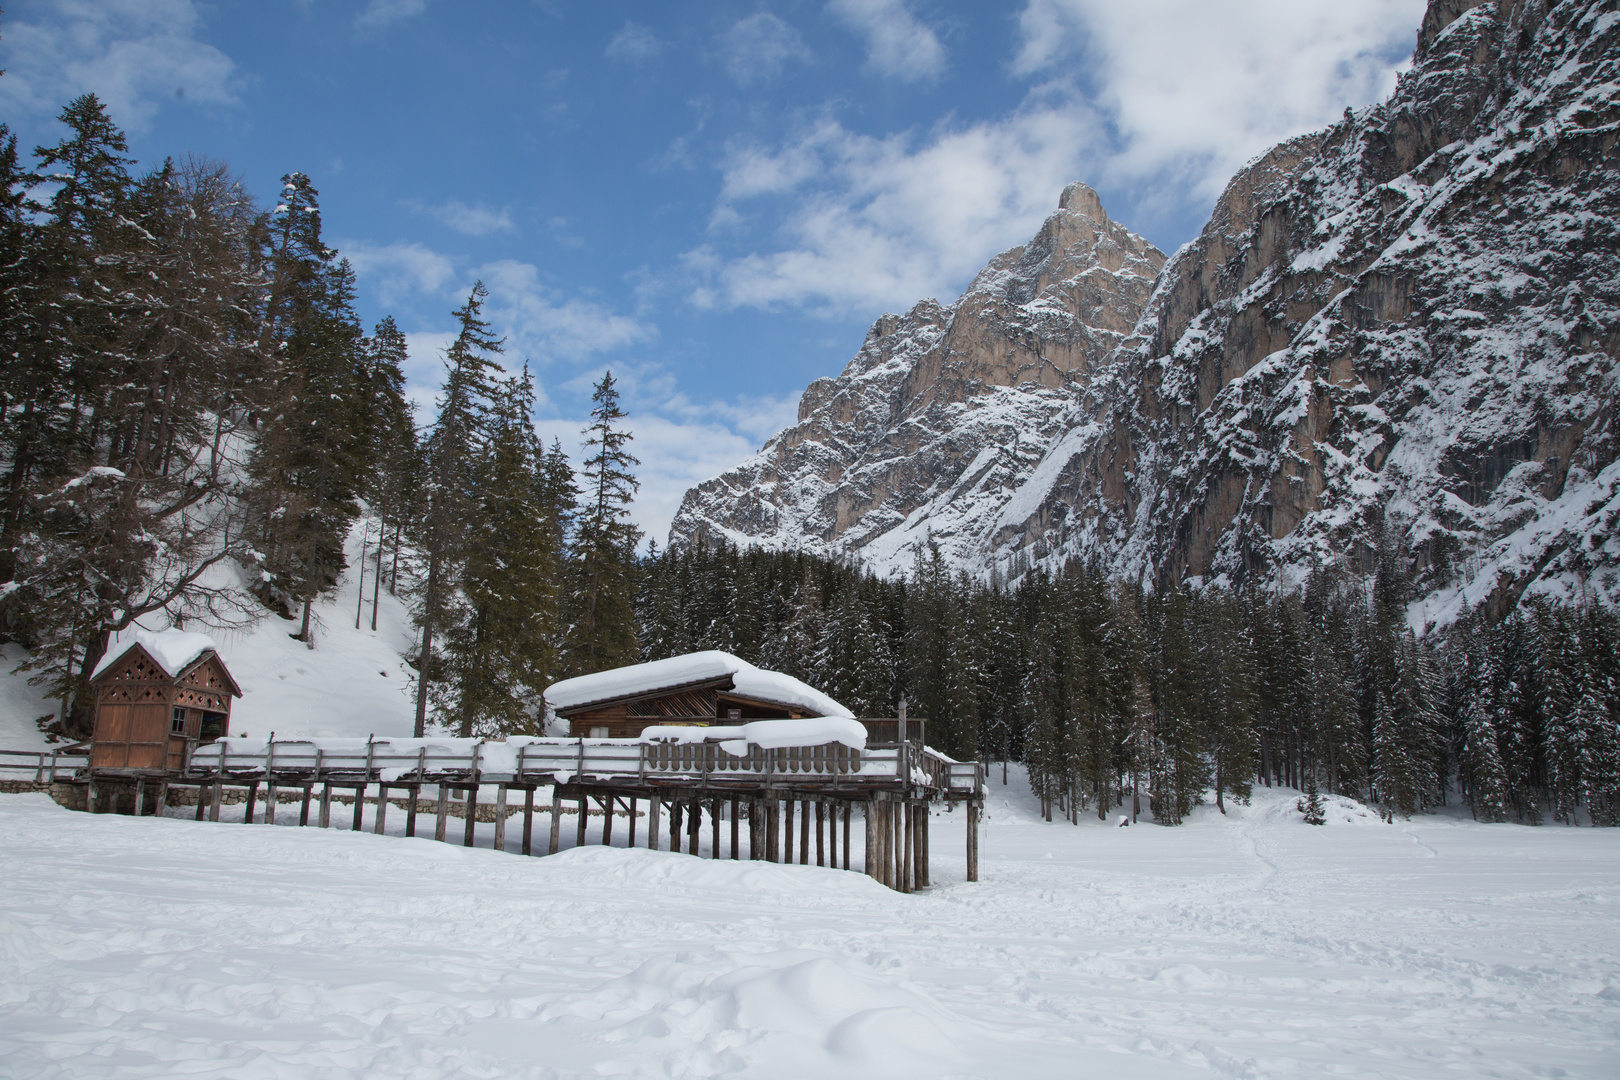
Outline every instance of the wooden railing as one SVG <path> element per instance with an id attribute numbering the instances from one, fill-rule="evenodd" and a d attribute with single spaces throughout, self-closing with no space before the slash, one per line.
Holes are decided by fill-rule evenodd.
<path id="1" fill-rule="evenodd" d="M 0 750 L 0 779 L 28 783 L 53 783 L 74 778 L 74 773 L 88 763 L 88 747 L 82 743 L 41 751 L 22 751 Z"/>
<path id="2" fill-rule="evenodd" d="M 573 739 L 482 740 L 467 747 L 438 744 L 398 745 L 389 740 L 373 740 L 361 746 L 335 748 L 328 742 L 288 739 L 247 747 L 228 739 L 197 748 L 187 764 L 184 778 L 275 776 L 287 779 L 384 782 L 389 784 L 479 782 L 525 785 L 579 780 L 601 783 L 659 780 L 758 784 L 851 783 L 879 786 L 908 786 L 945 796 L 974 796 L 982 789 L 983 765 L 955 762 L 934 750 L 911 743 L 854 748 L 839 743 L 773 748 L 750 745 L 739 755 L 723 744 L 728 740 L 641 743 L 635 739 Z"/>

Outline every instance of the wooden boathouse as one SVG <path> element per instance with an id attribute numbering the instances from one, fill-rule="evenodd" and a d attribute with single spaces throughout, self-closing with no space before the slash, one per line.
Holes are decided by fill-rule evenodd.
<path id="1" fill-rule="evenodd" d="M 142 631 L 98 665 L 90 680 L 96 706 L 88 770 L 88 806 L 95 808 L 103 796 L 118 801 L 128 795 L 134 798 L 133 812 L 142 812 L 147 785 L 155 786 L 159 806 L 167 779 L 180 775 L 193 749 L 229 735 L 231 700 L 243 694 L 208 637 L 175 629 L 156 633 Z"/>

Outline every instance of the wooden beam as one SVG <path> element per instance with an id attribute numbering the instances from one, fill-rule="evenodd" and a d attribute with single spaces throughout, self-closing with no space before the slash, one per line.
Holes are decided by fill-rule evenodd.
<path id="1" fill-rule="evenodd" d="M 446 784 L 441 781 L 438 788 L 438 797 L 436 809 L 436 816 L 434 840 L 441 842 L 447 842 L 447 825 L 450 790 Z"/>
<path id="2" fill-rule="evenodd" d="M 406 812 L 407 816 L 405 830 L 405 836 L 413 839 L 415 835 L 416 822 L 421 783 L 417 782 L 410 785 L 408 791 Z"/>
<path id="3" fill-rule="evenodd" d="M 354 808 L 352 818 L 352 831 L 360 831 L 363 827 L 363 812 L 366 784 L 360 784 L 355 791 Z"/>
<path id="4" fill-rule="evenodd" d="M 825 803 L 821 800 L 815 800 L 815 826 L 816 866 L 821 867 L 826 866 L 824 841 L 825 825 Z"/>
<path id="5" fill-rule="evenodd" d="M 852 806 L 851 802 L 844 802 L 843 807 L 843 869 L 847 871 L 851 870 L 851 856 L 850 852 L 851 842 L 851 826 Z"/>
<path id="6" fill-rule="evenodd" d="M 781 861 L 785 864 L 791 864 L 793 860 L 793 842 L 794 802 L 793 798 L 783 799 L 784 815 L 783 844 Z"/>
<path id="7" fill-rule="evenodd" d="M 330 814 L 332 787 L 330 779 L 324 782 L 319 806 L 318 827 L 323 828 L 330 828 Z"/>
<path id="8" fill-rule="evenodd" d="M 731 858 L 734 862 L 740 859 L 739 847 L 740 825 L 739 819 L 740 803 L 738 797 L 733 797 L 730 802 L 731 828 L 730 826 Z"/>
<path id="9" fill-rule="evenodd" d="M 387 805 L 388 786 L 379 782 L 378 789 L 378 799 L 373 831 L 375 835 L 384 835 Z"/>
<path id="10" fill-rule="evenodd" d="M 647 842 L 649 850 L 659 850 L 659 837 L 662 807 L 662 797 L 655 792 L 649 798 L 649 820 L 647 834 Z"/>
<path id="11" fill-rule="evenodd" d="M 249 788 L 244 817 L 244 823 L 249 824 L 253 823 L 253 818 L 259 785 L 259 781 L 253 779 L 249 784 Z"/>
<path id="12" fill-rule="evenodd" d="M 524 822 L 522 835 L 521 854 L 528 857 L 532 854 L 533 815 L 535 790 L 533 786 L 528 786 L 525 790 Z"/>
<path id="13" fill-rule="evenodd" d="M 561 803 L 561 785 L 553 781 L 553 794 L 550 812 L 550 824 L 548 850 L 548 854 L 557 854 L 560 846 Z"/>
<path id="14" fill-rule="evenodd" d="M 588 798 L 582 788 L 578 800 L 578 818 L 576 834 L 576 848 L 584 846 L 586 841 L 588 817 Z"/>
<path id="15" fill-rule="evenodd" d="M 801 803 L 800 842 L 800 856 L 799 861 L 801 865 L 808 865 L 810 851 L 811 799 L 804 799 Z"/>
<path id="16" fill-rule="evenodd" d="M 504 782 L 497 785 L 497 800 L 496 800 L 494 837 L 492 845 L 495 850 L 505 851 L 505 842 L 507 807 L 507 786 Z"/>
<path id="17" fill-rule="evenodd" d="M 309 781 L 302 785 L 302 792 L 300 806 L 299 827 L 308 827 L 310 806 L 313 786 Z"/>

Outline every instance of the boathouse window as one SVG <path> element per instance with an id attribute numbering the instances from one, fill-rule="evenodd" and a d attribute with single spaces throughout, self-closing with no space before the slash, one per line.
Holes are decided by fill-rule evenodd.
<path id="1" fill-rule="evenodd" d="M 599 725 L 590 727 L 590 738 L 606 738 L 610 737 L 610 727 L 603 725 Z"/>
<path id="2" fill-rule="evenodd" d="M 176 734 L 184 734 L 186 726 L 186 710 L 182 707 L 174 707 L 172 710 L 171 729 L 171 733 Z"/>

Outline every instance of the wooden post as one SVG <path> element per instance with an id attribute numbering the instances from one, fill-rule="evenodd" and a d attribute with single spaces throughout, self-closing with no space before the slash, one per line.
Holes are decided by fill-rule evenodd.
<path id="1" fill-rule="evenodd" d="M 377 835 L 385 835 L 385 825 L 389 786 L 379 782 L 378 786 L 377 807 L 373 831 Z"/>
<path id="2" fill-rule="evenodd" d="M 369 785 L 363 782 L 356 787 L 352 825 L 352 831 L 360 831 L 363 827 L 363 818 L 364 798 L 366 789 Z"/>
<path id="3" fill-rule="evenodd" d="M 800 864 L 805 866 L 809 864 L 810 846 L 811 807 L 812 801 L 804 798 L 801 804 L 800 839 Z"/>
<path id="4" fill-rule="evenodd" d="M 785 864 L 791 864 L 793 860 L 793 842 L 794 804 L 795 800 L 789 798 L 783 800 L 784 812 L 784 819 L 782 857 L 781 861 Z"/>
<path id="5" fill-rule="evenodd" d="M 134 803 L 134 816 L 139 817 L 143 815 L 145 800 L 145 781 L 144 777 L 138 777 L 136 781 Z"/>
<path id="6" fill-rule="evenodd" d="M 979 808 L 976 800 L 969 799 L 967 806 L 967 880 L 971 882 L 978 882 L 978 840 Z"/>
<path id="7" fill-rule="evenodd" d="M 915 890 L 916 847 L 915 842 L 916 835 L 917 805 L 916 800 L 907 800 L 903 805 L 904 854 L 902 872 L 903 891 L 910 892 Z"/>
<path id="8" fill-rule="evenodd" d="M 436 809 L 435 834 L 434 839 L 440 842 L 447 842 L 447 825 L 450 791 L 448 785 L 441 780 L 438 786 L 438 797 Z"/>
<path id="9" fill-rule="evenodd" d="M 897 890 L 905 893 L 911 891 L 909 879 L 910 861 L 910 846 L 908 825 L 909 801 L 903 797 L 895 804 L 894 830 Z"/>
<path id="10" fill-rule="evenodd" d="M 274 825 L 277 804 L 279 799 L 278 786 L 273 779 L 268 779 L 266 786 L 266 804 L 264 818 L 264 823 L 268 825 Z M 138 781 L 138 797 L 140 787 Z"/>
<path id="11" fill-rule="evenodd" d="M 839 808 L 837 801 L 827 803 L 828 865 L 834 869 L 838 868 L 838 841 L 837 832 Z"/>
<path id="12" fill-rule="evenodd" d="M 476 811 L 478 790 L 480 786 L 475 780 L 466 790 L 463 846 L 470 848 L 474 845 L 475 832 L 477 821 Z"/>
<path id="13" fill-rule="evenodd" d="M 690 801 L 688 825 L 688 853 L 695 856 L 700 855 L 701 841 L 702 801 L 694 796 Z"/>
<path id="14" fill-rule="evenodd" d="M 711 859 L 722 859 L 721 842 L 721 819 L 722 801 L 718 799 L 713 799 L 710 804 L 711 822 Z"/>
<path id="15" fill-rule="evenodd" d="M 245 806 L 244 823 L 251 824 L 253 821 L 253 817 L 256 803 L 259 783 L 256 779 L 249 782 L 249 791 Z"/>
<path id="16" fill-rule="evenodd" d="M 731 859 L 735 861 L 740 859 L 739 847 L 740 829 L 739 815 L 740 805 L 738 798 L 733 797 L 730 801 L 731 826 L 730 830 L 731 852 Z"/>
<path id="17" fill-rule="evenodd" d="M 318 828 L 330 828 L 330 813 L 332 786 L 330 779 L 324 782 L 319 805 L 318 818 Z"/>
<path id="18" fill-rule="evenodd" d="M 93 772 L 87 784 L 87 812 L 91 814 L 97 813 L 97 809 L 99 797 L 99 791 L 97 782 Z"/>
<path id="19" fill-rule="evenodd" d="M 637 823 L 637 796 L 631 795 L 627 800 L 628 813 L 627 836 L 627 849 L 633 849 L 636 845 Z"/>
<path id="20" fill-rule="evenodd" d="M 867 876 L 876 878 L 876 863 L 874 857 L 876 831 L 874 827 L 874 819 L 876 803 L 875 795 L 869 795 L 864 804 L 863 811 L 863 818 L 865 833 L 865 838 L 863 856 L 863 871 Z"/>
<path id="21" fill-rule="evenodd" d="M 548 854 L 557 854 L 560 847 L 560 825 L 561 803 L 560 784 L 553 779 L 553 793 L 550 814 L 550 824 L 548 850 Z"/>
<path id="22" fill-rule="evenodd" d="M 659 850 L 659 837 L 662 808 L 662 797 L 655 792 L 649 799 L 649 821 L 647 833 L 649 850 Z"/>
<path id="23" fill-rule="evenodd" d="M 680 836 L 682 820 L 683 806 L 679 798 L 672 798 L 670 802 L 670 822 L 669 826 L 670 840 L 670 853 L 678 853 L 682 850 Z"/>
<path id="24" fill-rule="evenodd" d="M 299 827 L 307 827 L 309 822 L 309 813 L 312 794 L 312 783 L 306 782 L 302 786 L 302 791 L 300 804 Z"/>
<path id="25" fill-rule="evenodd" d="M 204 784 L 199 784 L 197 788 L 197 799 L 195 815 L 195 820 L 199 822 L 203 821 L 206 808 L 204 795 L 208 789 L 208 785 Z"/>
<path id="26" fill-rule="evenodd" d="M 852 804 L 845 801 L 842 812 L 843 820 L 843 869 L 847 871 L 851 870 L 851 856 L 850 852 L 851 842 L 851 826 Z"/>
<path id="27" fill-rule="evenodd" d="M 777 832 L 779 813 L 777 800 L 773 796 L 764 802 L 765 849 L 765 860 L 771 862 L 779 861 L 779 842 Z"/>
<path id="28" fill-rule="evenodd" d="M 604 823 L 601 840 L 602 846 L 611 846 L 611 837 L 616 799 L 611 790 L 602 801 L 604 816 Z"/>
<path id="29" fill-rule="evenodd" d="M 414 839 L 420 790 L 421 785 L 419 781 L 409 786 L 407 798 L 405 836 Z"/>
<path id="30" fill-rule="evenodd" d="M 582 790 L 577 800 L 578 812 L 578 819 L 576 833 L 576 847 L 583 847 L 586 843 L 589 804 L 587 795 Z"/>
<path id="31" fill-rule="evenodd" d="M 507 806 L 507 787 L 506 783 L 499 783 L 497 789 L 494 835 L 492 846 L 496 851 L 505 851 L 505 841 Z"/>
<path id="32" fill-rule="evenodd" d="M 522 838 L 521 855 L 530 856 L 532 852 L 533 815 L 535 790 L 533 786 L 528 786 L 525 790 L 524 824 Z"/>
<path id="33" fill-rule="evenodd" d="M 815 832 L 816 854 L 816 866 L 821 867 L 826 866 L 824 841 L 825 823 L 825 803 L 818 799 L 815 803 Z"/>
<path id="34" fill-rule="evenodd" d="M 928 887 L 931 883 L 929 859 L 929 832 L 931 813 L 931 805 L 925 802 L 919 804 L 917 810 L 917 848 L 916 883 L 919 888 Z"/>

